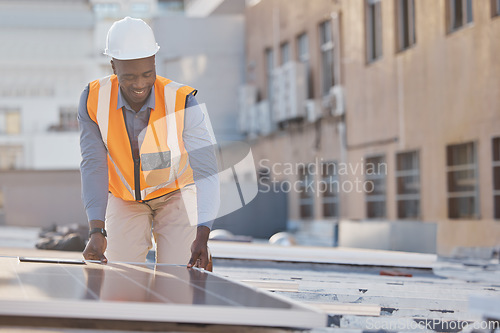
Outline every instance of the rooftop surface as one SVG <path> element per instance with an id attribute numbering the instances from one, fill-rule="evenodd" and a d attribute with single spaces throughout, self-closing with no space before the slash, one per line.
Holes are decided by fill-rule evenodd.
<path id="1" fill-rule="evenodd" d="M 261 244 L 221 242 L 211 242 L 210 246 L 214 257 L 214 273 L 260 288 L 268 290 L 285 297 L 314 306 L 330 314 L 329 327 L 315 329 L 311 332 L 372 332 L 376 331 L 401 332 L 488 332 L 494 325 L 484 320 L 482 313 L 474 311 L 488 302 L 489 317 L 500 316 L 500 306 L 497 301 L 500 296 L 500 264 L 492 260 L 459 261 L 443 260 L 433 255 L 372 250 L 302 247 L 283 247 Z M 27 256 L 69 258 L 81 258 L 81 253 L 41 250 L 36 250 L 33 245 L 39 230 L 2 227 L 0 231 L 0 256 Z M 222 331 L 221 327 L 189 327 L 188 331 Z M 88 330 L 60 329 L 52 332 L 86 332 Z M 252 332 L 258 328 L 240 327 L 237 331 Z M 0 328 L 12 332 L 21 332 L 21 328 L 10 328 Z M 46 332 L 34 328 L 28 331 Z M 179 326 L 178 331 L 186 329 Z"/>

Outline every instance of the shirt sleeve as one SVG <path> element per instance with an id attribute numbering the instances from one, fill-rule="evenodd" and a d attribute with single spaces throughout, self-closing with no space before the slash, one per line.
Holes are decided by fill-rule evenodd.
<path id="1" fill-rule="evenodd" d="M 196 99 L 193 95 L 189 95 L 186 102 L 185 119 L 183 138 L 184 143 L 188 156 L 190 165 L 193 170 L 194 181 L 197 189 L 198 226 L 203 225 L 212 228 L 214 220 L 218 213 L 220 202 L 220 189 L 217 162 L 215 151 L 216 142 L 212 138 L 208 129 L 207 120 L 201 108 Z"/>
<path id="2" fill-rule="evenodd" d="M 108 179 L 107 150 L 104 144 L 98 125 L 90 118 L 87 108 L 87 102 L 89 91 L 88 85 L 82 92 L 78 109 L 78 119 L 80 134 L 80 144 L 82 160 L 80 166 L 82 186 L 82 198 L 87 215 L 89 221 L 94 220 L 105 221 L 105 215 L 108 198 L 109 184 Z"/>

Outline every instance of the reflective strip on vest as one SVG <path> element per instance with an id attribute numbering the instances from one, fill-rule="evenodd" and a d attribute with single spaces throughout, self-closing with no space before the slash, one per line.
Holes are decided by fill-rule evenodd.
<path id="1" fill-rule="evenodd" d="M 172 81 L 165 86 L 164 93 L 165 97 L 165 101 L 171 101 L 172 103 L 167 103 L 166 113 L 167 135 L 167 144 L 171 151 L 171 158 L 172 162 L 171 169 L 174 171 L 170 173 L 169 184 L 177 179 L 181 157 L 181 154 L 178 140 L 176 116 L 175 108 L 177 95 L 177 90 L 183 86 L 183 85 Z"/>
<path id="2" fill-rule="evenodd" d="M 110 104 L 111 90 L 112 88 L 111 75 L 99 80 L 99 89 L 97 109 L 96 119 L 101 133 L 102 139 L 107 149 L 108 147 L 107 143 L 109 118 Z M 135 199 L 135 190 L 132 189 L 125 179 L 125 178 L 113 160 L 109 153 L 108 156 L 115 170 L 123 184 L 132 196 Z"/>
<path id="3" fill-rule="evenodd" d="M 99 80 L 99 89 L 97 109 L 96 119 L 101 133 L 102 139 L 107 149 L 108 147 L 107 141 L 108 133 L 109 116 L 110 106 L 111 90 L 112 88 L 111 75 Z M 123 184 L 132 196 L 135 199 L 135 190 L 132 189 L 125 179 L 125 178 L 113 160 L 109 153 L 108 156 L 115 170 Z"/>
<path id="4" fill-rule="evenodd" d="M 170 162 L 171 160 L 169 179 L 165 182 L 156 186 L 147 188 L 140 192 L 143 192 L 144 197 L 153 192 L 159 189 L 169 186 L 177 180 L 177 179 L 187 168 L 188 162 L 179 173 L 179 167 L 181 159 L 181 155 L 178 138 L 178 133 L 175 108 L 178 89 L 185 85 L 172 81 L 164 87 L 164 93 L 166 104 L 165 111 L 166 115 L 164 121 L 166 122 L 167 130 L 167 144 L 170 150 Z"/>
<path id="5" fill-rule="evenodd" d="M 114 161 L 110 155 L 109 153 L 108 156 L 109 159 L 112 163 L 119 177 L 123 184 L 132 196 L 134 199 L 135 197 L 135 190 L 132 189 L 127 182 Z"/>
<path id="6" fill-rule="evenodd" d="M 99 127 L 101 133 L 102 139 L 107 149 L 107 141 L 108 129 L 109 115 L 110 101 L 112 84 L 110 80 L 111 76 L 108 76 L 99 80 L 99 84 L 100 86 L 98 99 L 97 112 L 96 116 Z"/>

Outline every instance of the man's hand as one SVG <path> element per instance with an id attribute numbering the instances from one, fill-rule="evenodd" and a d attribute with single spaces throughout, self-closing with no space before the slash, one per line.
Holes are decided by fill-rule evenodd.
<path id="1" fill-rule="evenodd" d="M 107 245 L 107 240 L 105 236 L 99 233 L 95 233 L 91 235 L 91 236 L 83 252 L 84 259 L 89 260 L 98 260 L 102 263 L 107 263 L 107 259 L 104 255 Z M 104 228 L 105 226 L 104 221 L 96 220 L 91 220 L 89 224 L 90 229 L 95 228 Z"/>
<path id="2" fill-rule="evenodd" d="M 207 226 L 197 226 L 197 233 L 196 238 L 193 242 L 191 246 L 191 251 L 192 255 L 187 265 L 188 268 L 194 267 L 193 266 L 201 268 L 206 269 L 209 262 L 208 249 L 207 244 L 209 236 L 210 230 Z"/>
<path id="3" fill-rule="evenodd" d="M 83 255 L 86 260 L 98 260 L 102 263 L 107 263 L 107 259 L 104 255 L 107 245 L 107 241 L 105 236 L 99 233 L 95 233 L 91 235 L 91 236 L 83 252 Z"/>

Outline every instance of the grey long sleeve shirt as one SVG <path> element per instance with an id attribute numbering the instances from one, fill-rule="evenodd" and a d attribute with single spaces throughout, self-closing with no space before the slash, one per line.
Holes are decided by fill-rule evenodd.
<path id="1" fill-rule="evenodd" d="M 218 171 L 214 148 L 206 123 L 205 117 L 194 96 L 189 95 L 186 102 L 185 121 L 183 133 L 183 139 L 188 155 L 190 165 L 193 170 L 194 181 L 197 188 L 198 225 L 204 225 L 211 228 L 218 211 L 220 201 Z M 104 222 L 109 188 L 108 175 L 107 152 L 98 126 L 90 117 L 87 110 L 87 102 L 89 91 L 88 85 L 81 94 L 78 112 L 78 119 L 80 130 L 80 142 L 82 158 L 81 166 L 82 188 L 82 196 L 88 220 L 100 220 Z M 151 109 L 155 106 L 154 86 L 150 95 L 139 112 L 134 112 L 118 90 L 117 113 L 121 107 L 123 113 L 134 156 L 139 156 L 138 137 L 148 124 Z"/>

